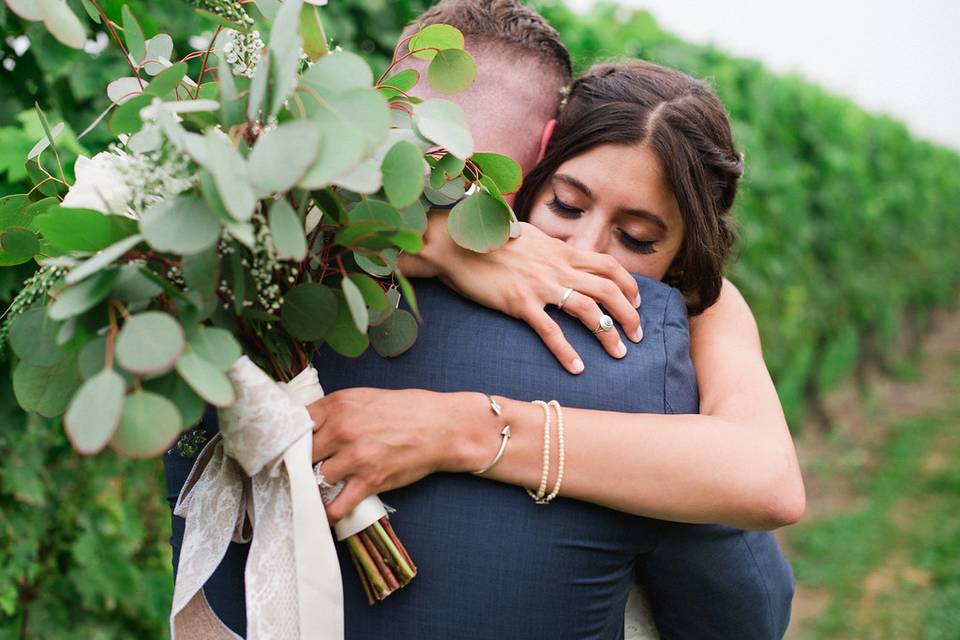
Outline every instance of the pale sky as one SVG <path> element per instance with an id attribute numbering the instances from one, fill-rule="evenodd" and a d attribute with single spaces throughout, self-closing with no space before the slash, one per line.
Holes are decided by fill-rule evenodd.
<path id="1" fill-rule="evenodd" d="M 802 0 L 619 0 L 618 5 L 648 9 L 663 27 L 687 40 L 699 43 L 711 42 L 730 53 L 760 59 L 775 71 L 796 72 L 834 92 L 849 96 L 868 110 L 887 113 L 905 121 L 916 134 L 960 150 L 960 0 Z M 593 5 L 593 0 L 566 0 L 576 10 Z"/>

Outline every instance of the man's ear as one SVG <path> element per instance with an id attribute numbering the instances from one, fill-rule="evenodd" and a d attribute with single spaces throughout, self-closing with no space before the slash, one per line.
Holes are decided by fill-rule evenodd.
<path id="1" fill-rule="evenodd" d="M 551 119 L 546 122 L 541 133 L 540 143 L 536 163 L 538 164 L 543 160 L 548 145 L 553 135 L 557 123 L 557 119 Z"/>

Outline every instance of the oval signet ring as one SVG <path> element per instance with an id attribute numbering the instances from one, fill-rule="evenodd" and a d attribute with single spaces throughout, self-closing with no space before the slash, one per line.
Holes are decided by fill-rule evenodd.
<path id="1" fill-rule="evenodd" d="M 562 309 L 565 304 L 573 293 L 575 291 L 571 288 L 566 288 L 563 292 L 561 296 L 557 305 L 558 309 Z"/>
<path id="2" fill-rule="evenodd" d="M 612 318 L 608 315 L 605 314 L 600 316 L 598 320 L 598 327 L 592 332 L 595 334 L 601 332 L 606 332 L 610 331 L 613 327 L 614 323 Z"/>

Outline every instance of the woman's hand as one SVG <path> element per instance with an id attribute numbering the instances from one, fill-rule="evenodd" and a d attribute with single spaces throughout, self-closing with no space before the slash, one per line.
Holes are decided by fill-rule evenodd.
<path id="1" fill-rule="evenodd" d="M 479 393 L 438 393 L 421 390 L 390 390 L 367 388 L 352 388 L 334 392 L 306 407 L 316 425 L 313 440 L 313 461 L 324 460 L 322 468 L 325 479 L 332 484 L 342 480 L 347 481 L 343 490 L 327 507 L 327 515 L 333 523 L 342 518 L 367 496 L 410 484 L 435 471 L 459 471 L 464 465 L 458 457 L 460 448 L 456 430 L 468 413 L 483 413 L 485 401 Z"/>
<path id="2" fill-rule="evenodd" d="M 640 303 L 637 282 L 615 259 L 607 255 L 577 249 L 549 236 L 530 224 L 520 222 L 522 234 L 495 251 L 483 254 L 464 249 L 455 244 L 446 231 L 447 215 L 431 214 L 422 254 L 404 257 L 401 270 L 415 277 L 438 277 L 462 295 L 480 304 L 524 321 L 530 325 L 566 369 L 575 374 L 583 371 L 584 364 L 557 324 L 544 310 L 546 305 L 558 305 L 567 287 L 574 290 L 561 309 L 580 320 L 589 331 L 596 330 L 604 308 L 622 327 L 632 341 L 639 342 L 642 337 L 638 308 Z M 608 353 L 617 359 L 625 356 L 626 348 L 617 330 L 596 333 Z"/>

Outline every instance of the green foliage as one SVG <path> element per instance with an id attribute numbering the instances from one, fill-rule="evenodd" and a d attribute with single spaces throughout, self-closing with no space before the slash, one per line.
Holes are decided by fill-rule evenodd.
<path id="1" fill-rule="evenodd" d="M 27 192 L 35 181 L 49 177 L 25 207 L 0 205 L 0 222 L 38 234 L 41 245 L 67 251 L 111 247 L 72 270 L 72 284 L 87 284 L 58 321 L 39 332 L 49 357 L 50 339 L 90 337 L 82 308 L 105 287 L 125 304 L 146 304 L 160 296 L 176 307 L 214 299 L 222 273 L 241 311 L 254 290 L 239 261 L 255 240 L 250 220 L 259 191 L 310 190 L 350 260 L 376 278 L 390 275 L 398 246 L 414 246 L 425 224 L 424 202 L 451 203 L 464 192 L 456 177 L 461 171 L 493 190 L 511 192 L 520 178 L 513 166 L 474 153 L 465 122 L 446 102 L 412 104 L 414 131 L 451 152 L 431 164 L 431 182 L 408 208 L 416 184 L 396 177 L 409 169 L 413 139 L 392 139 L 375 163 L 357 164 L 388 136 L 389 106 L 420 80 L 415 72 L 390 73 L 375 91 L 370 70 L 388 68 L 400 28 L 430 3 L 425 0 L 338 0 L 319 10 L 305 5 L 294 21 L 314 66 L 302 78 L 309 90 L 329 95 L 325 108 L 303 101 L 321 142 L 317 158 L 283 158 L 309 165 L 302 176 L 272 171 L 277 149 L 258 145 L 299 122 L 281 100 L 293 66 L 290 44 L 253 80 L 224 71 L 207 76 L 199 98 L 220 100 L 219 110 L 183 113 L 183 153 L 214 157 L 200 177 L 202 203 L 226 229 L 233 254 L 222 258 L 195 239 L 150 233 L 145 239 L 93 221 L 59 238 L 43 220 L 67 211 L 39 198 L 65 191 L 57 181 L 73 182 L 74 159 L 105 148 L 119 132 L 137 134 L 147 96 L 114 108 L 103 87 L 131 71 L 115 45 L 94 56 L 64 46 L 41 22 L 23 20 L 0 5 L 0 56 L 16 64 L 0 71 L 0 196 Z M 767 359 L 790 416 L 797 419 L 821 389 L 843 379 L 852 368 L 879 362 L 908 322 L 954 300 L 960 274 L 960 162 L 956 154 L 910 137 L 902 124 L 864 111 L 795 77 L 771 75 L 760 64 L 688 44 L 660 30 L 649 15 L 602 8 L 581 17 L 552 0 L 535 3 L 561 32 L 579 68 L 612 55 L 641 56 L 710 79 L 731 114 L 749 168 L 736 206 L 742 241 L 732 277 L 748 299 L 761 327 Z M 164 637 L 170 596 L 169 523 L 157 461 L 130 461 L 108 452 L 89 459 L 75 455 L 59 421 L 24 415 L 13 400 L 13 364 L 0 360 L 0 558 L 0 637 L 73 638 Z M 399 272 L 394 286 L 375 292 L 357 273 L 351 276 L 367 311 L 368 336 L 357 330 L 358 300 L 323 284 L 276 312 L 261 312 L 303 340 L 325 340 L 342 353 L 355 356 L 369 346 L 388 356 L 408 347 L 417 325 L 398 305 L 400 293 L 417 316 L 415 294 Z M 193 51 L 187 38 L 226 23 L 244 31 L 253 27 L 232 4 L 213 0 L 159 3 L 142 0 L 99 1 L 112 23 L 125 26 L 125 5 L 139 24 L 147 89 L 170 98 L 184 74 L 149 60 L 176 60 Z M 230 388 L 209 348 L 220 338 L 195 333 L 210 304 L 201 304 L 185 327 L 187 344 L 174 371 L 143 385 L 175 405 L 158 410 L 158 439 L 147 442 L 121 434 L 114 445 L 133 454 L 158 451 L 171 436 L 174 414 L 187 426 L 199 418 L 203 399 L 225 402 Z M 15 377 L 54 381 L 43 393 L 27 393 L 30 408 L 59 416 L 81 384 L 104 370 L 106 340 L 102 337 L 41 363 L 20 362 Z M 132 249 L 155 243 L 183 256 L 180 264 L 191 299 L 151 268 L 132 263 L 98 281 L 89 277 Z M 280 113 L 280 126 L 249 148 L 198 135 L 215 117 L 229 127 L 246 123 L 248 101 L 258 111 Z M 392 213 L 350 221 L 347 204 L 328 198 L 330 185 L 369 188 Z M 436 28 L 412 46 L 432 61 L 425 80 L 443 91 L 447 78 L 437 51 L 463 48 Z M 270 216 L 270 230 L 286 256 L 301 250 L 286 210 Z M 470 204 L 465 235 L 493 246 L 498 238 L 476 233 L 487 215 L 506 222 L 509 216 Z M 69 0 L 61 5 L 79 18 L 88 38 L 105 31 L 86 0 Z M 9 301 L 34 268 L 0 269 L 0 299 Z M 23 160 L 47 136 L 33 102 L 45 107 L 58 160 L 48 146 L 29 167 Z M 57 8 L 55 34 L 78 45 L 76 26 Z M 323 26 L 332 43 L 359 52 L 324 55 Z M 47 272 L 29 287 L 43 293 L 60 282 Z M 31 47 L 18 56 L 7 40 L 25 34 Z M 203 62 L 202 55 L 186 62 L 186 77 L 197 79 Z M 24 261 L 0 245 L 0 266 Z M 11 239 L 15 253 L 31 242 L 20 230 Z M 139 51 L 133 26 L 122 34 Z M 110 108 L 103 123 L 77 136 Z M 289 202 L 298 220 L 308 212 Z M 129 372 L 118 370 L 128 388 Z"/>

